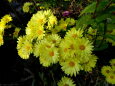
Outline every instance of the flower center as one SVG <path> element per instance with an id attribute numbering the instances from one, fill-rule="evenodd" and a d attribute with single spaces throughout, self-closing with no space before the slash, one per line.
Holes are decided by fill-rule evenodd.
<path id="1" fill-rule="evenodd" d="M 50 45 L 46 45 L 47 48 L 51 48 L 51 46 Z"/>
<path id="2" fill-rule="evenodd" d="M 111 75 L 110 78 L 113 79 L 114 79 L 114 76 Z"/>
<path id="3" fill-rule="evenodd" d="M 56 40 L 52 40 L 53 43 L 56 43 Z"/>
<path id="4" fill-rule="evenodd" d="M 70 86 L 68 84 L 64 84 L 64 86 Z"/>
<path id="5" fill-rule="evenodd" d="M 43 34 L 43 30 L 38 30 L 38 34 L 41 35 Z"/>
<path id="6" fill-rule="evenodd" d="M 68 49 L 66 48 L 65 47 L 64 52 L 67 52 Z"/>
<path id="7" fill-rule="evenodd" d="M 49 53 L 50 56 L 54 56 L 54 52 L 52 51 L 50 52 Z"/>
<path id="8" fill-rule="evenodd" d="M 110 73 L 110 71 L 108 70 L 106 70 L 106 73 Z"/>
<path id="9" fill-rule="evenodd" d="M 70 61 L 69 64 L 69 66 L 74 67 L 75 65 L 76 64 L 72 61 Z"/>
<path id="10" fill-rule="evenodd" d="M 72 37 L 75 38 L 77 37 L 77 34 L 72 34 Z"/>
<path id="11" fill-rule="evenodd" d="M 85 46 L 84 45 L 80 45 L 79 48 L 81 50 L 85 50 Z"/>
<path id="12" fill-rule="evenodd" d="M 26 49 L 29 50 L 30 50 L 31 47 L 30 46 L 26 46 Z"/>
<path id="13" fill-rule="evenodd" d="M 74 49 L 74 45 L 72 43 L 70 46 L 70 49 Z"/>

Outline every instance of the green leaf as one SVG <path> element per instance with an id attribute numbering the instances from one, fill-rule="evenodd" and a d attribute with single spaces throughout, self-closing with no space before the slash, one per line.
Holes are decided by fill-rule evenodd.
<path id="1" fill-rule="evenodd" d="M 85 16 L 81 16 L 76 22 L 76 28 L 80 28 L 84 25 L 88 25 L 94 22 L 94 21 L 91 16 L 92 15 L 83 15 Z"/>
<path id="2" fill-rule="evenodd" d="M 89 5 L 86 7 L 85 8 L 81 13 L 80 16 L 85 13 L 93 13 L 95 10 L 96 6 L 96 2 L 93 2 L 93 3 Z"/>
<path id="3" fill-rule="evenodd" d="M 96 11 L 101 11 L 108 5 L 109 1 L 110 0 L 104 0 L 103 2 L 103 0 L 100 2 L 99 3 L 97 7 Z"/>

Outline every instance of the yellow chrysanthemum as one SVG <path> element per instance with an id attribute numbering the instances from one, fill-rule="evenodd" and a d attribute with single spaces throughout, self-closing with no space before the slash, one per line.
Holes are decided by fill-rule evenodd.
<path id="1" fill-rule="evenodd" d="M 101 69 L 101 73 L 106 76 L 108 76 L 111 72 L 112 70 L 110 66 L 103 66 Z"/>
<path id="2" fill-rule="evenodd" d="M 111 73 L 106 76 L 106 81 L 111 84 L 115 84 L 115 74 Z"/>
<path id="3" fill-rule="evenodd" d="M 63 76 L 65 77 L 61 77 L 63 78 L 57 83 L 58 85 L 59 86 L 77 86 L 73 83 L 75 82 L 70 78 Z"/>
<path id="4" fill-rule="evenodd" d="M 0 35 L 3 35 L 4 34 L 4 30 L 5 28 L 6 27 L 4 22 L 0 22 Z"/>
<path id="5" fill-rule="evenodd" d="M 46 36 L 46 40 L 52 43 L 53 44 L 55 44 L 57 46 L 60 44 L 61 38 L 58 34 L 53 34 Z"/>
<path id="6" fill-rule="evenodd" d="M 52 64 L 54 64 L 58 62 L 59 60 L 59 58 L 58 49 L 54 47 L 52 48 L 47 49 L 42 53 L 44 54 L 40 54 L 40 62 L 43 66 L 47 67 L 51 65 Z M 46 62 L 50 63 L 46 65 L 45 61 Z"/>
<path id="7" fill-rule="evenodd" d="M 17 27 L 16 26 L 14 33 L 13 34 L 13 38 L 17 38 L 18 36 L 18 34 L 21 29 Z"/>
<path id="8" fill-rule="evenodd" d="M 44 39 L 42 38 L 45 36 L 45 32 L 43 26 L 40 26 L 39 24 L 39 26 L 32 29 L 33 28 L 26 28 L 26 34 L 32 37 L 33 38 L 38 38 L 38 40 Z"/>
<path id="9" fill-rule="evenodd" d="M 12 21 L 12 17 L 8 14 L 4 16 L 3 16 L 1 20 L 1 22 L 3 22 L 7 23 L 11 21 Z"/>
<path id="10" fill-rule="evenodd" d="M 88 34 L 92 35 L 96 35 L 97 33 L 97 29 L 92 29 L 91 26 L 88 30 Z"/>
<path id="11" fill-rule="evenodd" d="M 113 68 L 115 68 L 115 59 L 111 59 L 109 63 L 110 63 Z"/>
<path id="12" fill-rule="evenodd" d="M 77 55 L 77 40 L 72 38 L 68 37 L 69 38 L 65 40 L 65 39 L 61 41 L 59 50 L 61 51 L 59 51 L 60 53 L 61 58 L 65 59 L 69 57 L 74 57 L 74 55 Z"/>
<path id="13" fill-rule="evenodd" d="M 36 57 L 40 56 L 38 57 L 40 57 L 39 60 L 40 58 L 40 62 L 43 66 L 47 67 L 51 65 L 52 64 L 57 63 L 59 59 L 58 48 L 55 47 L 53 43 L 52 45 L 52 43 L 47 41 L 48 40 L 42 40 L 42 41 L 36 44 L 35 44 L 34 48 L 34 52 L 33 52 Z"/>
<path id="14" fill-rule="evenodd" d="M 33 51 L 34 55 L 34 56 L 38 57 L 39 56 L 42 54 L 43 54 L 45 48 L 46 49 L 54 47 L 54 43 L 53 45 L 52 43 L 47 41 L 48 40 L 43 39 L 45 40 L 42 40 L 38 42 L 37 41 L 34 45 L 34 53 Z"/>
<path id="15" fill-rule="evenodd" d="M 50 17 L 48 16 L 53 15 L 52 11 L 49 9 L 50 10 L 45 10 L 43 14 L 46 16 L 44 17 Z"/>
<path id="16" fill-rule="evenodd" d="M 32 44 L 32 40 L 26 36 L 22 36 L 24 37 L 19 37 L 18 40 L 17 48 L 18 52 L 18 55 L 23 59 L 28 59 L 30 54 L 32 53 L 33 49 L 32 50 L 33 45 Z"/>
<path id="17" fill-rule="evenodd" d="M 60 64 L 62 67 L 61 68 L 67 75 L 74 76 L 72 75 L 76 76 L 77 72 L 78 74 L 79 72 L 82 68 L 80 64 L 78 63 L 80 63 L 79 60 L 78 60 L 74 58 L 71 57 L 65 60 L 66 61 L 61 61 Z"/>
<path id="18" fill-rule="evenodd" d="M 49 18 L 48 23 L 48 29 L 51 30 L 49 29 L 53 28 L 53 26 L 57 24 L 57 18 L 53 15 L 52 14 Z"/>
<path id="19" fill-rule="evenodd" d="M 92 67 L 93 68 L 96 66 L 97 58 L 98 60 L 97 56 L 93 55 L 91 55 L 90 57 L 89 55 L 89 60 L 86 62 L 82 64 L 83 70 L 86 71 L 90 71 L 88 72 L 92 71 Z M 84 60 L 84 59 L 83 58 L 83 60 Z"/>
<path id="20" fill-rule="evenodd" d="M 4 42 L 3 37 L 4 36 L 0 35 L 0 46 L 3 45 Z"/>
<path id="21" fill-rule="evenodd" d="M 75 20 L 72 18 L 68 18 L 65 20 L 68 24 L 69 25 L 71 26 L 75 24 Z"/>
<path id="22" fill-rule="evenodd" d="M 77 51 L 79 55 L 84 57 L 85 56 L 90 55 L 92 53 L 93 47 L 92 43 L 86 38 L 81 38 L 77 39 L 77 45 L 76 43 L 77 47 Z"/>
<path id="23" fill-rule="evenodd" d="M 70 37 L 75 38 L 79 38 L 83 36 L 83 34 L 82 34 L 83 32 L 84 31 L 80 29 L 76 30 L 76 28 L 71 28 L 66 34 L 65 38 Z"/>
<path id="24" fill-rule="evenodd" d="M 34 21 L 34 23 L 39 25 L 43 25 L 47 22 L 47 18 L 44 14 L 43 11 L 38 11 L 37 13 L 32 16 L 31 21 Z"/>
<path id="25" fill-rule="evenodd" d="M 65 19 L 61 19 L 59 22 L 59 26 L 60 30 L 66 31 L 67 29 L 67 27 L 68 23 L 63 20 Z"/>
<path id="26" fill-rule="evenodd" d="M 29 12 L 30 8 L 30 6 L 34 3 L 30 2 L 25 2 L 23 6 L 23 12 L 27 12 L 25 13 Z"/>

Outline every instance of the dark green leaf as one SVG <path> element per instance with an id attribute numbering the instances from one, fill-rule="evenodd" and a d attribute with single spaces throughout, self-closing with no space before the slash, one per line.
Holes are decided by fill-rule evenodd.
<path id="1" fill-rule="evenodd" d="M 96 3 L 97 2 L 93 2 L 93 3 L 89 5 L 81 12 L 80 16 L 85 13 L 93 13 L 95 11 Z"/>

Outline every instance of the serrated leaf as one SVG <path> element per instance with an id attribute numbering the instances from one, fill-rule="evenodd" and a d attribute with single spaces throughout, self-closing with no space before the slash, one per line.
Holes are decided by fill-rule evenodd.
<path id="1" fill-rule="evenodd" d="M 96 6 L 96 2 L 93 2 L 93 3 L 89 5 L 86 7 L 85 8 L 81 13 L 80 16 L 85 13 L 93 13 L 95 10 Z"/>

